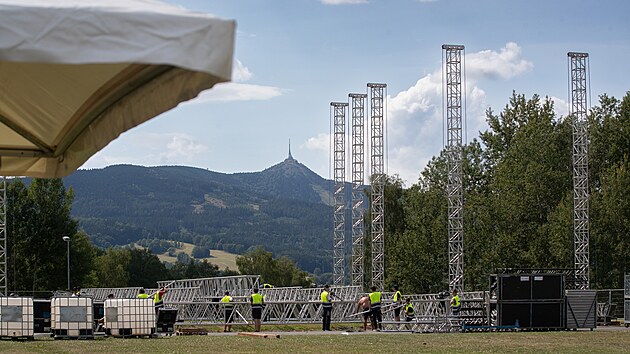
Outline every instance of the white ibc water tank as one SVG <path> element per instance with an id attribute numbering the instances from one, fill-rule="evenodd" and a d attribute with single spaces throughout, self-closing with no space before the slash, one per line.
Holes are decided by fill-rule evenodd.
<path id="1" fill-rule="evenodd" d="M 104 308 L 105 315 L 104 326 L 108 334 L 115 336 L 145 336 L 154 334 L 156 330 L 156 320 L 154 304 L 152 299 L 109 299 L 105 301 Z"/>
<path id="2" fill-rule="evenodd" d="M 93 312 L 92 299 L 87 297 L 56 297 L 51 300 L 51 330 L 55 338 L 64 337 L 88 337 L 93 336 Z"/>
<path id="3" fill-rule="evenodd" d="M 22 297 L 0 297 L 0 337 L 33 337 L 34 333 L 34 329 L 33 302 L 32 298 Z"/>

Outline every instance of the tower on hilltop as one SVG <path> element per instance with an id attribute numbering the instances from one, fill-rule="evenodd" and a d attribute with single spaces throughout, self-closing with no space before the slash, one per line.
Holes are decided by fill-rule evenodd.
<path id="1" fill-rule="evenodd" d="M 291 153 L 291 147 L 290 140 L 289 138 L 288 155 L 288 156 L 286 160 L 284 161 L 289 162 L 296 162 L 298 161 L 294 159 Z"/>

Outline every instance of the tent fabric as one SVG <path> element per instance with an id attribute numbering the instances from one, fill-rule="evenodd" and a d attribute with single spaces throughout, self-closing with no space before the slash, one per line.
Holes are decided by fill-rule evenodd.
<path id="1" fill-rule="evenodd" d="M 110 0 L 103 2 L 83 0 L 58 0 L 54 2 L 39 0 L 0 0 L 0 176 L 63 177 L 73 172 L 95 153 L 124 132 L 194 97 L 218 83 L 230 80 L 234 48 L 235 22 L 193 12 L 152 0 Z"/>

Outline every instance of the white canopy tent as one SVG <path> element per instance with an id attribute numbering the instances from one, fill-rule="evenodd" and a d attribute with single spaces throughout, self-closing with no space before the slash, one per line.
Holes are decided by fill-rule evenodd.
<path id="1" fill-rule="evenodd" d="M 73 172 L 90 157 L 124 132 L 194 97 L 218 83 L 230 80 L 234 48 L 235 22 L 189 11 L 153 0 L 0 0 L 0 176 L 63 177 Z"/>

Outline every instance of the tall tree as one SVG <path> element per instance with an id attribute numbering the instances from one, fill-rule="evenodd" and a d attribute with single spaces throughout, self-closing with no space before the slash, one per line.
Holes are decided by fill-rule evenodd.
<path id="1" fill-rule="evenodd" d="M 119 287 L 126 287 L 129 283 L 130 275 L 128 269 L 129 263 L 131 259 L 131 253 L 126 249 L 120 249 L 108 248 L 103 254 L 99 255 L 95 261 L 99 287 L 110 287 L 114 288 Z"/>
<path id="2" fill-rule="evenodd" d="M 7 194 L 8 200 L 7 216 L 8 222 L 8 261 L 13 270 L 8 273 L 13 276 L 11 283 L 14 290 L 43 291 L 67 288 L 67 246 L 62 237 L 67 236 L 79 242 L 70 241 L 70 256 L 72 261 L 72 254 L 79 255 L 76 259 L 73 264 L 79 269 L 90 269 L 90 252 L 81 255 L 77 254 L 86 250 L 85 237 L 77 234 L 77 221 L 71 218 L 70 214 L 73 197 L 72 190 L 66 191 L 61 179 L 33 179 L 28 189 L 20 179 L 15 179 L 10 183 Z M 75 280 L 84 279 L 82 275 L 74 275 Z"/>
<path id="3" fill-rule="evenodd" d="M 274 259 L 271 252 L 266 251 L 260 246 L 236 258 L 236 263 L 241 274 L 260 275 L 264 283 L 272 284 L 275 286 L 307 286 L 311 284 L 307 272 L 300 270 L 292 260 L 285 256 Z"/>
<path id="4" fill-rule="evenodd" d="M 149 288 L 157 286 L 157 281 L 165 280 L 169 278 L 167 269 L 157 256 L 153 254 L 147 249 L 140 249 L 134 248 L 128 250 L 130 257 L 127 269 L 129 276 L 128 286 L 140 286 Z"/>
<path id="5" fill-rule="evenodd" d="M 528 100 L 522 95 L 513 94 L 509 104 L 501 115 L 487 117 L 491 129 L 481 134 L 481 139 L 488 148 L 486 156 L 494 172 L 490 184 L 492 194 L 488 196 L 495 209 L 493 213 L 497 228 L 496 233 L 487 236 L 494 237 L 499 253 L 497 266 L 504 267 L 542 268 L 557 267 L 566 264 L 564 260 L 558 260 L 549 253 L 550 235 L 544 233 L 544 227 L 550 214 L 559 204 L 567 191 L 571 186 L 571 129 L 568 121 L 555 118 L 552 101 L 548 98 L 542 103 L 537 95 Z"/>
<path id="6" fill-rule="evenodd" d="M 589 121 L 590 144 L 589 149 L 590 206 L 591 242 L 591 279 L 598 288 L 623 288 L 623 274 L 630 271 L 628 253 L 630 249 L 630 227 L 628 223 L 630 219 L 630 205 L 627 200 L 630 193 L 630 182 L 628 175 L 628 160 L 630 156 L 630 91 L 620 100 L 605 95 L 601 96 L 599 106 L 593 108 Z"/>

